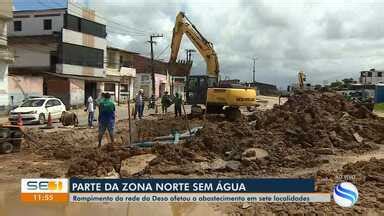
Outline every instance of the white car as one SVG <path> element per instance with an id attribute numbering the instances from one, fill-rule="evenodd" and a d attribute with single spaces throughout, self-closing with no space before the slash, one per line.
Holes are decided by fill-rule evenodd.
<path id="1" fill-rule="evenodd" d="M 62 113 L 66 111 L 65 105 L 61 101 L 60 99 L 52 97 L 39 97 L 37 98 L 33 98 L 26 100 L 19 106 L 10 112 L 9 117 L 9 121 L 12 123 L 17 123 L 18 118 L 20 113 L 22 119 L 24 124 L 35 123 L 44 124 L 48 119 L 49 112 L 51 115 L 52 120 L 56 119 L 60 119 Z"/>

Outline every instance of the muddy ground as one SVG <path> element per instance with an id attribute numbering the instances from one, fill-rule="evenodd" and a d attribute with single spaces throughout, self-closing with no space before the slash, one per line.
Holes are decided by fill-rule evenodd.
<path id="1" fill-rule="evenodd" d="M 315 93 L 311 92 L 301 95 L 295 95 L 282 105 L 265 110 L 258 110 L 234 122 L 226 121 L 222 115 L 207 115 L 205 119 L 174 119 L 172 115 L 160 115 L 133 123 L 133 141 L 151 141 L 155 137 L 168 135 L 175 130 L 182 132 L 197 126 L 204 126 L 192 140 L 175 144 L 156 144 L 151 148 L 140 148 L 129 145 L 127 121 L 119 122 L 116 127 L 116 141 L 114 145 L 106 145 L 101 149 L 97 149 L 97 129 L 62 128 L 44 131 L 36 129 L 27 130 L 34 141 L 27 140 L 22 148 L 24 152 L 0 157 L 2 168 L 17 164 L 0 175 L 0 181 L 10 181 L 13 177 L 5 177 L 11 175 L 18 177 L 32 176 L 53 177 L 59 176 L 100 177 L 120 172 L 122 161 L 137 155 L 152 154 L 157 155 L 147 167 L 132 176 L 141 178 L 152 177 L 181 177 L 185 178 L 202 177 L 317 177 L 317 191 L 330 192 L 335 183 L 343 181 L 339 176 L 353 176 L 353 181 L 358 187 L 361 199 L 356 206 L 350 209 L 340 208 L 333 203 L 319 204 L 251 204 L 245 208 L 242 204 L 218 204 L 220 210 L 230 214 L 251 215 L 259 213 L 283 215 L 290 214 L 316 213 L 325 215 L 334 214 L 384 214 L 384 169 L 384 120 L 371 114 L 361 106 L 346 101 L 339 95 L 332 93 Z M 103 143 L 109 143 L 106 138 Z"/>

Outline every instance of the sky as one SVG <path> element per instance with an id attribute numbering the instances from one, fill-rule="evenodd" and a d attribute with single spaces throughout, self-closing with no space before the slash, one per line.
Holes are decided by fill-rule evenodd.
<path id="1" fill-rule="evenodd" d="M 341 0 L 234 0 L 156 0 L 74 0 L 79 4 L 86 5 L 95 11 L 107 21 L 108 44 L 112 46 L 138 52 L 148 57 L 151 50 L 147 41 L 152 33 L 164 34 L 164 38 L 156 38 L 155 57 L 165 61 L 169 59 L 171 37 L 176 15 L 180 11 L 184 11 L 186 15 L 199 30 L 205 38 L 212 42 L 219 59 L 221 77 L 246 81 L 252 81 L 252 58 L 256 58 L 256 81 L 271 83 L 283 87 L 297 81 L 297 74 L 301 69 L 306 73 L 308 81 L 314 84 L 328 84 L 333 81 L 351 77 L 357 79 L 361 70 L 368 70 L 372 68 L 379 70 L 384 69 L 384 1 L 356 0 L 345 1 Z M 66 0 L 14 0 L 15 10 L 32 9 L 39 9 L 66 5 Z M 204 74 L 206 70 L 205 62 L 196 52 L 193 56 L 194 63 L 192 69 L 192 74 Z M 184 35 L 178 59 L 185 59 L 185 49 L 195 48 Z"/>

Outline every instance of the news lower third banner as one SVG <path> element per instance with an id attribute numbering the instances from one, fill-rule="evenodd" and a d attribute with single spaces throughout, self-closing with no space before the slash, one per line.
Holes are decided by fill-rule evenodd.
<path id="1" fill-rule="evenodd" d="M 314 179 L 284 179 L 280 178 L 266 179 L 84 179 L 72 178 L 70 179 L 23 179 L 21 199 L 27 202 L 62 202 L 66 201 L 75 202 L 330 202 L 330 193 L 319 193 L 314 191 L 315 183 Z"/>

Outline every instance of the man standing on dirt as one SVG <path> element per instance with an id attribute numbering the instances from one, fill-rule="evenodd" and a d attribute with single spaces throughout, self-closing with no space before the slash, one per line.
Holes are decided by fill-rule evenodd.
<path id="1" fill-rule="evenodd" d="M 140 120 L 141 118 L 142 120 L 144 107 L 143 94 L 144 93 L 143 89 L 140 89 L 138 93 L 136 94 L 135 101 L 135 107 L 134 118 L 135 120 L 138 113 L 138 115 Z"/>
<path id="2" fill-rule="evenodd" d="M 176 92 L 174 100 L 175 118 L 176 117 L 181 116 L 182 100 L 182 99 L 181 95 L 177 92 Z"/>
<path id="3" fill-rule="evenodd" d="M 163 115 L 165 113 L 167 113 L 167 109 L 170 105 L 170 98 L 167 91 L 165 91 L 163 96 L 161 98 L 162 111 Z"/>
<path id="4" fill-rule="evenodd" d="M 88 114 L 88 126 L 89 128 L 93 128 L 94 111 L 94 104 L 92 96 L 89 96 L 88 100 L 87 101 L 87 106 L 86 110 Z"/>
<path id="5" fill-rule="evenodd" d="M 99 108 L 99 134 L 98 139 L 99 143 L 98 145 L 99 149 L 101 146 L 101 142 L 104 134 L 107 129 L 112 143 L 114 142 L 114 135 L 115 115 L 115 106 L 113 102 L 111 101 L 111 97 L 109 93 L 105 93 L 104 95 L 104 99 L 100 101 Z"/>

